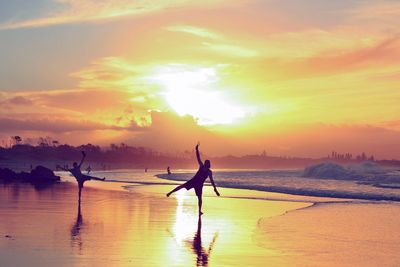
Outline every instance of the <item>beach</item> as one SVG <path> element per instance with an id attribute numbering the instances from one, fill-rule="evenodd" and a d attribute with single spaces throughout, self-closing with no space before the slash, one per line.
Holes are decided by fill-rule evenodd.
<path id="1" fill-rule="evenodd" d="M 220 188 L 221 197 L 216 197 L 208 185 L 204 191 L 203 209 L 205 213 L 199 222 L 197 214 L 197 200 L 193 192 L 183 190 L 168 198 L 164 194 L 173 188 L 173 183 L 169 182 L 143 184 L 90 181 L 85 184 L 82 197 L 81 214 L 78 213 L 77 196 L 77 184 L 72 179 L 39 190 L 27 184 L 0 185 L 0 248 L 1 266 L 292 266 L 398 266 L 400 259 L 398 252 L 400 248 L 400 204 L 395 202 L 359 201 L 305 197 L 237 189 Z"/>

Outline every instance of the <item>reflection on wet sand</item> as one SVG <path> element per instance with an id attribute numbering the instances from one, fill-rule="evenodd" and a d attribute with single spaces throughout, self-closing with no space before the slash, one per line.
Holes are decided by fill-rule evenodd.
<path id="1" fill-rule="evenodd" d="M 98 183 L 107 190 L 87 187 L 81 210 L 78 201 L 78 210 L 76 204 L 76 185 L 72 183 L 60 183 L 44 190 L 38 191 L 26 185 L 0 187 L 0 217 L 8 220 L 0 220 L 0 232 L 14 237 L 16 239 L 0 238 L 0 255 L 2 267 L 27 266 L 58 266 L 62 267 L 89 266 L 224 266 L 265 266 L 266 259 L 274 266 L 288 266 L 279 251 L 275 251 L 273 242 L 263 247 L 257 246 L 253 236 L 259 214 L 265 214 L 269 217 L 281 214 L 287 210 L 304 206 L 300 203 L 286 203 L 222 198 L 208 199 L 204 208 L 205 213 L 199 221 L 197 210 L 197 199 L 192 195 L 183 193 L 166 200 L 163 193 L 167 190 L 167 186 L 138 186 L 127 192 L 108 190 L 107 183 Z M 169 236 L 165 229 L 170 229 Z M 262 234 L 261 239 L 266 239 Z"/>
<path id="2" fill-rule="evenodd" d="M 202 245 L 201 233 L 202 223 L 201 216 L 199 216 L 198 219 L 198 223 L 197 230 L 193 239 L 191 242 L 188 242 L 191 248 L 196 255 L 197 256 L 196 261 L 196 266 L 208 266 L 208 263 L 211 252 L 214 245 L 217 239 L 218 235 L 218 232 L 214 233 L 214 236 L 212 240 L 209 245 L 208 249 L 205 249 Z"/>
<path id="3" fill-rule="evenodd" d="M 78 205 L 78 211 L 75 223 L 73 225 L 70 231 L 71 237 L 71 247 L 75 247 L 75 245 L 78 245 L 79 253 L 80 254 L 82 254 L 82 249 L 83 243 L 80 231 L 83 223 L 83 218 L 82 216 L 80 202 Z"/>
<path id="4" fill-rule="evenodd" d="M 202 234 L 202 217 L 197 215 L 197 228 L 194 232 L 194 237 L 193 232 L 195 224 L 196 215 L 194 215 L 192 210 L 184 212 L 184 201 L 185 197 L 181 194 L 177 194 L 176 221 L 175 221 L 173 237 L 178 245 L 184 244 L 188 248 L 194 253 L 196 266 L 208 266 L 211 252 L 218 237 L 218 232 L 214 232 L 213 237 L 207 248 L 203 247 Z"/>

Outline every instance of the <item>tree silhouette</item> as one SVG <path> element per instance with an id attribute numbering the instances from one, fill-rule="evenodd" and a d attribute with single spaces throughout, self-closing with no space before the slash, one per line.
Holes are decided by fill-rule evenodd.
<path id="1" fill-rule="evenodd" d="M 19 136 L 11 136 L 11 137 L 13 140 L 15 145 L 17 145 L 21 143 L 22 142 L 22 138 Z"/>

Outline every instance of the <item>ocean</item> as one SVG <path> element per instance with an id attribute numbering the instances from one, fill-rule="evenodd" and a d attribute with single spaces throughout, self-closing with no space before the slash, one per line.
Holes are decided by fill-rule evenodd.
<path id="1" fill-rule="evenodd" d="M 343 168 L 338 172 L 338 165 L 327 163 L 324 165 L 315 166 L 310 172 L 310 168 L 305 170 L 301 169 L 275 169 L 261 170 L 213 169 L 214 180 L 217 186 L 222 187 L 263 191 L 305 196 L 371 200 L 400 201 L 400 171 L 390 168 L 382 168 L 365 164 L 346 166 L 343 173 Z M 90 175 L 101 177 L 106 177 L 107 181 L 116 182 L 122 182 L 140 184 L 179 184 L 190 179 L 195 174 L 196 170 L 181 169 L 177 170 L 172 170 L 172 174 L 168 175 L 165 170 L 149 170 L 146 172 L 142 169 L 125 169 L 123 170 L 115 170 L 94 172 Z M 209 185 L 209 179 L 205 182 Z"/>

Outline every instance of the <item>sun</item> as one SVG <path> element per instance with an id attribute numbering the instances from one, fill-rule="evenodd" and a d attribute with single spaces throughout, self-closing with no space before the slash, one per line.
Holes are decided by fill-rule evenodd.
<path id="1" fill-rule="evenodd" d="M 158 85 L 161 90 L 160 94 L 163 96 L 167 104 L 176 112 L 181 116 L 190 115 L 197 119 L 199 125 L 233 124 L 243 118 L 249 113 L 249 109 L 234 101 L 229 94 L 229 90 L 218 86 L 219 78 L 218 67 L 201 67 L 189 65 L 177 64 L 170 64 L 158 67 L 147 79 L 147 80 Z"/>

